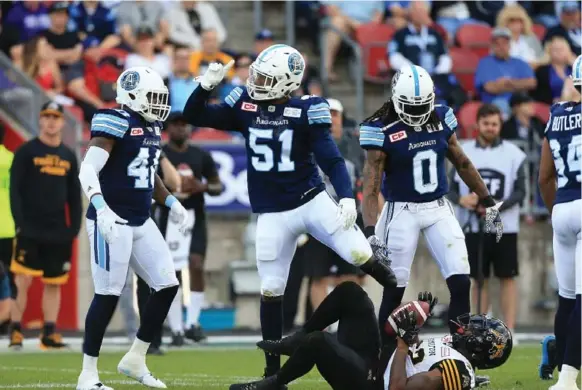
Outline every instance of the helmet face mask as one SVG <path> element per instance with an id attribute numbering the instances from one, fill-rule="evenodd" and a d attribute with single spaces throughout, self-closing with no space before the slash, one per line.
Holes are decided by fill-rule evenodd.
<path id="1" fill-rule="evenodd" d="M 406 124 L 410 126 L 422 126 L 428 121 L 434 109 L 435 96 L 434 89 L 434 84 L 429 74 L 423 68 L 413 65 L 408 67 L 403 68 L 394 75 L 392 82 L 392 99 L 395 110 L 401 120 Z"/>
<path id="2" fill-rule="evenodd" d="M 148 122 L 159 121 L 165 121 L 169 115 L 171 107 L 168 105 L 169 93 L 160 76 L 152 69 L 145 67 L 133 67 L 123 72 L 118 79 L 116 93 L 117 93 L 116 102 L 131 109 L 139 114 Z"/>

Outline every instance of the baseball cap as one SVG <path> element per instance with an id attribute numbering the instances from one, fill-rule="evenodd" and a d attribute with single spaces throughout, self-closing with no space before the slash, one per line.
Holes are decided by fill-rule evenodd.
<path id="1" fill-rule="evenodd" d="M 69 4 L 65 1 L 59 1 L 52 3 L 49 9 L 49 13 L 64 11 L 68 13 Z"/>
<path id="2" fill-rule="evenodd" d="M 510 107 L 512 108 L 518 105 L 525 103 L 531 102 L 534 100 L 526 93 L 523 92 L 513 93 L 509 101 Z"/>
<path id="3" fill-rule="evenodd" d="M 264 29 L 262 30 L 256 34 L 255 39 L 256 40 L 260 41 L 265 40 L 274 40 L 274 36 L 272 32 L 268 29 Z"/>
<path id="4" fill-rule="evenodd" d="M 329 98 L 327 99 L 326 99 L 330 107 L 330 111 L 336 111 L 342 113 L 343 113 L 343 107 L 342 103 L 338 100 L 333 98 Z"/>
<path id="5" fill-rule="evenodd" d="M 558 6 L 561 6 L 561 12 L 566 12 L 579 11 L 580 9 L 580 4 L 576 1 L 564 1 Z"/>
<path id="6" fill-rule="evenodd" d="M 136 31 L 136 37 L 152 37 L 154 36 L 154 32 L 153 31 L 149 26 L 145 25 L 142 25 L 138 27 Z"/>
<path id="7" fill-rule="evenodd" d="M 492 39 L 500 37 L 505 37 L 503 38 L 511 39 L 511 32 L 508 28 L 502 27 L 498 27 L 494 29 L 493 30 L 491 35 Z"/>
<path id="8" fill-rule="evenodd" d="M 42 105 L 40 112 L 40 116 L 47 115 L 51 115 L 64 116 L 64 111 L 63 107 L 59 104 L 53 101 L 50 101 Z"/>

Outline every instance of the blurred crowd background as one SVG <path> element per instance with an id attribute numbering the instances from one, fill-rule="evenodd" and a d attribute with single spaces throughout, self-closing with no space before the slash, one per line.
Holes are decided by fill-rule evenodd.
<path id="1" fill-rule="evenodd" d="M 50 99 L 65 107 L 66 124 L 62 139 L 81 156 L 89 137 L 88 123 L 99 108 L 115 107 L 115 81 L 124 68 L 147 65 L 162 75 L 169 89 L 172 111 L 180 112 L 195 85 L 194 77 L 201 75 L 212 61 L 227 63 L 234 58 L 235 65 L 212 97 L 214 102 L 221 102 L 235 86 L 245 85 L 250 64 L 261 50 L 275 43 L 288 43 L 300 49 L 308 64 L 298 95 L 310 94 L 328 97 L 332 110 L 334 135 L 345 157 L 353 163 L 355 172 L 360 172 L 365 157 L 358 145 L 358 122 L 378 108 L 390 95 L 390 81 L 393 73 L 410 62 L 424 67 L 434 78 L 438 102 L 453 107 L 459 121 L 458 138 L 469 139 L 476 137 L 476 112 L 483 103 L 492 103 L 501 109 L 504 121 L 500 137 L 516 143 L 527 155 L 527 188 L 521 208 L 523 233 L 520 237 L 520 260 L 528 266 L 519 283 L 521 293 L 528 296 L 518 309 L 524 324 L 550 323 L 546 309 L 552 309 L 555 292 L 551 263 L 551 235 L 536 181 L 540 146 L 551 103 L 572 99 L 576 93 L 569 78 L 575 57 L 581 54 L 582 39 L 580 1 L 275 1 L 271 2 L 175 1 L 0 1 L 0 123 L 6 128 L 5 145 L 13 151 L 21 142 L 38 134 L 38 113 L 41 105 Z M 209 279 L 207 329 L 257 325 L 254 305 L 259 290 L 254 269 L 253 233 L 254 225 L 247 198 L 244 141 L 236 132 L 222 132 L 207 128 L 192 129 L 191 140 L 211 152 L 226 189 L 221 196 L 206 199 L 209 216 L 209 247 L 205 270 Z M 90 286 L 84 237 L 80 237 L 72 268 L 77 276 L 70 281 L 73 297 L 65 297 L 60 320 L 64 328 L 79 328 L 89 300 Z M 421 250 L 417 258 L 414 285 L 437 286 L 430 278 L 430 258 Z M 304 291 L 302 265 L 294 289 Z M 293 302 L 288 323 L 292 325 L 298 302 Z"/>

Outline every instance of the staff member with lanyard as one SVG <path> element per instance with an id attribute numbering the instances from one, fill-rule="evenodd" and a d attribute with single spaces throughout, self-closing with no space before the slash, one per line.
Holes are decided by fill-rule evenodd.
<path id="1" fill-rule="evenodd" d="M 473 283 L 473 312 L 482 313 L 488 311 L 488 279 L 492 264 L 496 276 L 501 280 L 501 306 L 505 323 L 513 331 L 515 324 L 517 293 L 515 278 L 518 274 L 518 249 L 517 241 L 520 219 L 520 204 L 525 197 L 526 179 L 524 170 L 526 155 L 519 147 L 509 141 L 501 140 L 502 113 L 498 107 L 490 104 L 484 104 L 477 112 L 478 135 L 476 140 L 467 141 L 462 148 L 480 173 L 496 201 L 504 200 L 500 210 L 504 228 L 504 234 L 500 242 L 496 244 L 494 234 L 480 234 L 479 219 L 486 212 L 478 203 L 477 195 L 471 192 L 453 168 L 450 174 L 451 183 L 449 197 L 452 202 L 460 206 L 457 215 L 461 226 L 466 226 L 466 240 Z M 481 307 L 477 307 L 479 292 L 478 282 L 481 273 L 484 278 L 481 294 Z M 479 270 L 479 255 L 482 255 L 482 266 Z"/>

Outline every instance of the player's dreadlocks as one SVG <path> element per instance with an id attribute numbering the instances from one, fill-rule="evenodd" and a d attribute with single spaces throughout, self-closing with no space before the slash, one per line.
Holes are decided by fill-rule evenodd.
<path id="1" fill-rule="evenodd" d="M 394 107 L 394 104 L 391 98 L 390 98 L 375 112 L 370 116 L 363 121 L 366 122 L 370 122 L 374 120 L 379 120 L 386 125 L 391 123 L 399 119 L 398 115 Z M 433 109 L 429 118 L 430 119 L 426 122 L 437 126 L 440 121 L 437 115 L 435 110 Z"/>

